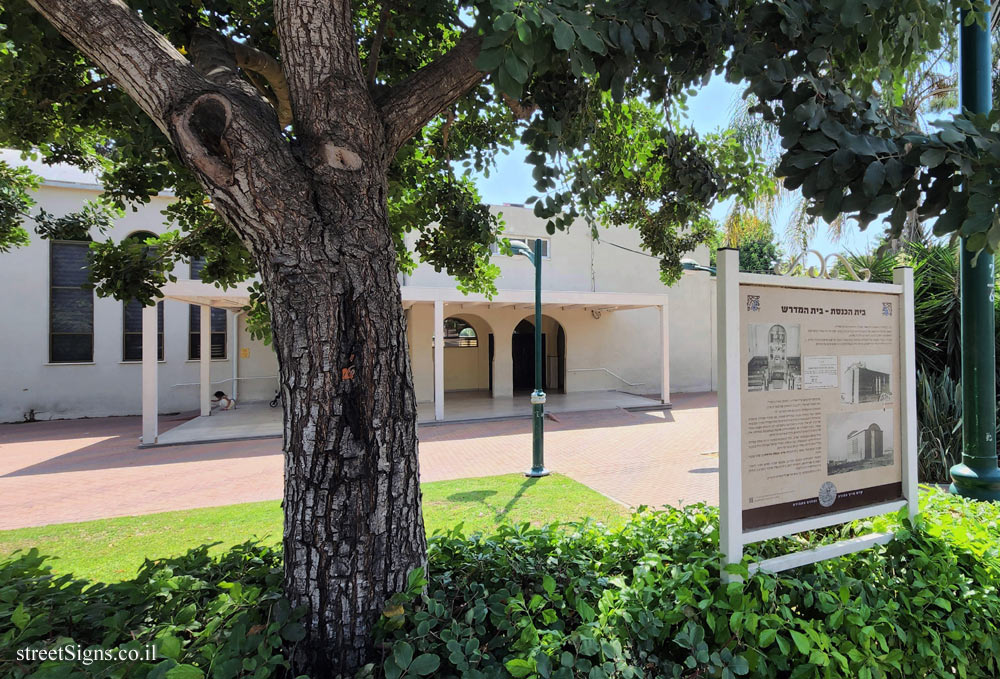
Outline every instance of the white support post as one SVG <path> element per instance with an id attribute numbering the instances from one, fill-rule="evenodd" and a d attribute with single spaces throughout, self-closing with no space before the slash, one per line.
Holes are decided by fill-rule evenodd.
<path id="1" fill-rule="evenodd" d="M 157 442 L 158 430 L 158 307 L 156 303 L 152 305 L 144 307 L 142 311 L 142 445 L 151 445 Z"/>
<path id="2" fill-rule="evenodd" d="M 719 373 L 718 408 L 720 449 L 719 453 L 720 547 L 723 557 L 723 581 L 728 582 L 740 579 L 724 571 L 726 564 L 741 562 L 743 554 L 742 498 L 741 489 L 742 462 L 741 457 L 741 421 L 740 364 L 739 253 L 737 249 L 718 249 L 717 309 Z"/>
<path id="3" fill-rule="evenodd" d="M 915 358 L 915 337 L 913 269 L 909 267 L 898 267 L 893 269 L 893 283 L 902 286 L 901 302 L 899 312 L 901 343 L 903 347 L 900 357 L 900 366 L 899 405 L 903 410 L 902 415 L 901 446 L 905 455 L 900 456 L 903 462 L 902 477 L 903 494 L 908 503 L 908 512 L 912 522 L 918 512 L 919 495 L 918 482 L 917 419 L 916 393 L 917 389 Z"/>
<path id="4" fill-rule="evenodd" d="M 229 326 L 232 332 L 231 339 L 231 348 L 230 352 L 231 356 L 232 378 L 232 391 L 231 396 L 234 400 L 238 400 L 239 388 L 239 320 L 242 312 L 237 311 L 229 311 Z"/>
<path id="5" fill-rule="evenodd" d="M 200 306 L 200 359 L 199 363 L 200 371 L 200 416 L 207 416 L 211 415 L 211 385 L 210 378 L 211 356 L 211 306 Z"/>
<path id="6" fill-rule="evenodd" d="M 669 354 L 669 325 L 668 304 L 665 302 L 659 306 L 661 360 L 661 402 L 665 404 L 670 404 L 670 377 Z"/>
<path id="7" fill-rule="evenodd" d="M 435 300 L 434 305 L 434 404 L 435 420 L 444 420 L 444 321 L 443 300 Z"/>

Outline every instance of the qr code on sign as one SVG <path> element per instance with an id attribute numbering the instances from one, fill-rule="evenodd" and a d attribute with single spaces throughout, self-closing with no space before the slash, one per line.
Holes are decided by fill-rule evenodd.
<path id="1" fill-rule="evenodd" d="M 884 302 L 882 312 L 883 316 L 891 317 L 893 312 L 892 307 L 892 303 L 888 302 Z"/>
<path id="2" fill-rule="evenodd" d="M 747 295 L 747 310 L 752 312 L 756 312 L 760 310 L 760 295 Z"/>

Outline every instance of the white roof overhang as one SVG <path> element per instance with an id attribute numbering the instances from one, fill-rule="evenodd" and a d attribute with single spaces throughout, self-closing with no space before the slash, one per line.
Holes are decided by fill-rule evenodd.
<path id="1" fill-rule="evenodd" d="M 463 307 L 508 308 L 532 309 L 534 305 L 534 290 L 500 290 L 491 299 L 481 294 L 465 294 L 454 288 L 432 288 L 403 286 L 401 290 L 403 306 L 409 308 L 416 304 L 432 303 L 440 301 L 448 305 L 458 304 Z M 618 293 L 542 290 L 542 306 L 557 306 L 566 309 L 578 309 L 607 311 L 644 308 L 661 306 L 667 303 L 667 294 L 631 293 Z M 249 283 L 245 282 L 224 290 L 214 285 L 195 280 L 180 280 L 166 283 L 162 288 L 163 298 L 199 305 L 238 310 L 249 304 Z"/>
<path id="2" fill-rule="evenodd" d="M 170 299 L 197 305 L 238 310 L 249 304 L 250 299 L 249 288 L 250 282 L 242 282 L 233 287 L 224 290 L 214 285 L 197 280 L 179 280 L 166 283 L 161 289 L 164 299 Z"/>
<path id="3" fill-rule="evenodd" d="M 491 308 L 533 308 L 535 296 L 534 290 L 499 290 L 491 299 L 481 294 L 465 294 L 454 288 L 428 288 L 404 286 L 401 290 L 404 309 L 417 304 L 441 301 L 447 304 L 460 304 L 464 306 L 479 306 Z M 667 303 L 667 294 L 633 293 L 616 293 L 572 291 L 542 290 L 542 306 L 557 306 L 569 309 L 607 310 L 644 308 L 660 306 Z"/>

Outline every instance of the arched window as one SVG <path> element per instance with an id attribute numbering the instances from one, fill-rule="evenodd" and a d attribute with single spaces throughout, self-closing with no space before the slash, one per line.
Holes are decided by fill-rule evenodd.
<path id="1" fill-rule="evenodd" d="M 478 338 L 474 329 L 469 323 L 457 318 L 449 318 L 444 320 L 444 347 L 478 347 Z"/>
<path id="2" fill-rule="evenodd" d="M 142 312 L 143 306 L 137 299 L 123 302 L 123 347 L 122 362 L 137 362 L 142 360 Z M 157 305 L 157 360 L 164 361 L 164 311 L 163 302 L 159 301 Z M 141 231 L 130 234 L 125 240 L 143 243 L 148 239 L 157 237 L 152 232 Z"/>

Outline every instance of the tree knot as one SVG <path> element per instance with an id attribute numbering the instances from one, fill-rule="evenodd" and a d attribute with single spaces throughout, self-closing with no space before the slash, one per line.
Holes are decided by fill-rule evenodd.
<path id="1" fill-rule="evenodd" d="M 210 92 L 198 96 L 174 115 L 175 129 L 179 147 L 183 150 L 191 163 L 217 185 L 228 185 L 233 182 L 232 151 L 226 139 L 226 134 L 232 119 L 232 106 L 228 98 L 218 93 Z"/>
<path id="2" fill-rule="evenodd" d="M 360 170 L 363 164 L 360 156 L 355 152 L 347 148 L 329 142 L 323 145 L 323 155 L 327 163 L 335 169 L 351 171 L 356 171 Z"/>

